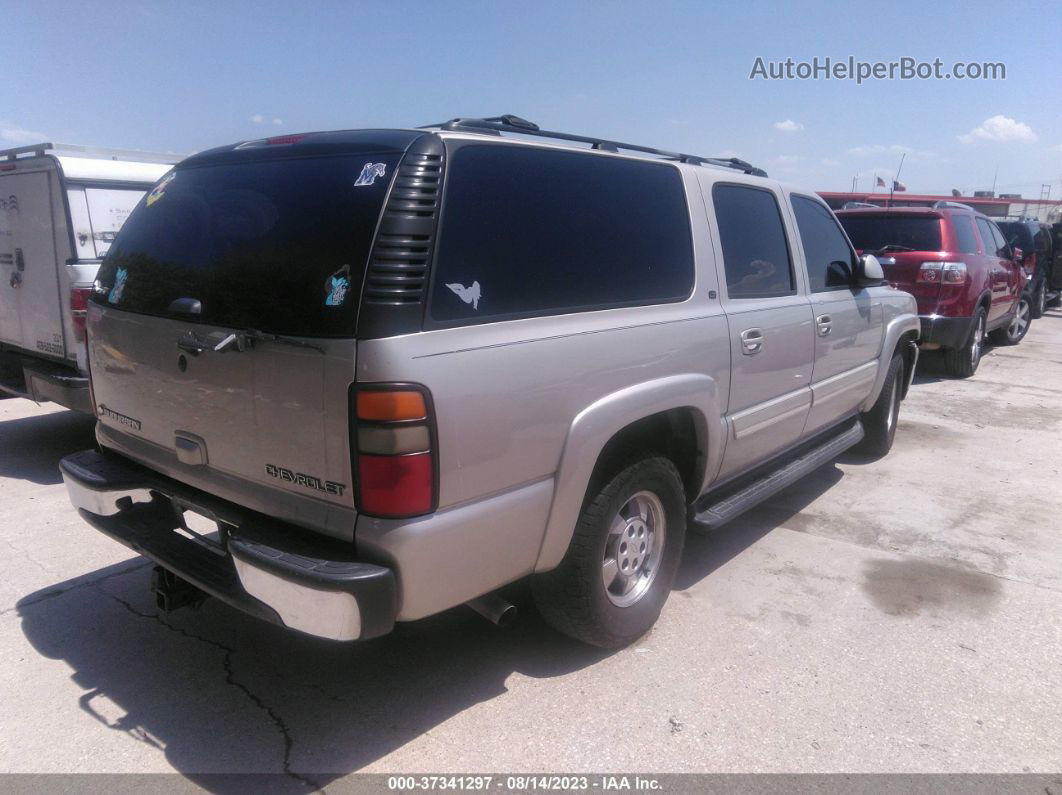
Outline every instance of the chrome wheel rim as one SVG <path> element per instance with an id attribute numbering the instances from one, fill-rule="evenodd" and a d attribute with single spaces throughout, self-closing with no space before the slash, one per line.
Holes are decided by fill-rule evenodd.
<path id="1" fill-rule="evenodd" d="M 984 334 L 984 322 L 983 318 L 979 318 L 975 328 L 971 346 L 971 364 L 976 367 L 980 357 Z"/>
<path id="2" fill-rule="evenodd" d="M 1023 297 L 1019 302 L 1017 309 L 1009 327 L 1008 333 L 1011 338 L 1017 338 L 1023 335 L 1029 324 L 1030 306 L 1028 301 Z"/>
<path id="3" fill-rule="evenodd" d="M 898 377 L 894 382 L 891 390 L 887 416 L 886 421 L 886 432 L 891 435 L 897 420 L 900 385 Z"/>
<path id="4" fill-rule="evenodd" d="M 648 591 L 657 575 L 666 534 L 666 519 L 662 501 L 650 491 L 640 491 L 633 495 L 615 515 L 609 527 L 602 568 L 602 581 L 608 601 L 619 607 L 628 607 L 639 601 Z"/>

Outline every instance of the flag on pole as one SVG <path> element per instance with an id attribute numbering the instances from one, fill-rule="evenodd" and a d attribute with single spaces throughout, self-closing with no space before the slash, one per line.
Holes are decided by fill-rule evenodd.
<path id="1" fill-rule="evenodd" d="M 881 177 L 877 177 L 876 180 L 876 187 L 880 187 L 884 188 L 887 187 L 886 182 Z"/>
<path id="2" fill-rule="evenodd" d="M 893 191 L 899 192 L 907 190 L 906 186 L 902 183 L 897 180 L 893 180 Z"/>

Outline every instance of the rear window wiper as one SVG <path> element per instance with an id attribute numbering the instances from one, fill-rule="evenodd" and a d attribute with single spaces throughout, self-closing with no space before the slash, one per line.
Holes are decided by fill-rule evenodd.
<path id="1" fill-rule="evenodd" d="M 908 252 L 913 251 L 916 249 L 896 244 L 888 244 L 878 249 L 874 252 L 878 254 L 889 252 Z"/>
<path id="2" fill-rule="evenodd" d="M 325 349 L 321 346 L 292 337 L 262 332 L 254 329 L 245 330 L 231 333 L 212 348 L 216 352 L 223 352 L 234 350 L 241 352 L 254 347 L 255 342 L 268 342 L 315 350 L 321 353 L 325 353 Z"/>

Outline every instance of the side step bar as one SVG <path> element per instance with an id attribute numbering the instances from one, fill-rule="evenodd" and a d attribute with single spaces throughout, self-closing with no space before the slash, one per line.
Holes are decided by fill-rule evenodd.
<path id="1" fill-rule="evenodd" d="M 865 434 L 861 422 L 857 421 L 849 429 L 804 453 L 778 468 L 769 472 L 749 485 L 711 505 L 694 516 L 692 522 L 703 530 L 714 530 L 801 479 L 812 471 L 822 466 L 862 440 Z"/>

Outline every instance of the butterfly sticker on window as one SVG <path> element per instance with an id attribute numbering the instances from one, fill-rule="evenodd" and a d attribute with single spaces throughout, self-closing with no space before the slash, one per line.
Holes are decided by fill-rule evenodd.
<path id="1" fill-rule="evenodd" d="M 119 267 L 116 272 L 115 281 L 108 295 L 108 303 L 113 304 L 118 304 L 121 300 L 127 283 L 128 272 L 126 268 Z"/>
<path id="2" fill-rule="evenodd" d="M 348 297 L 350 286 L 350 280 L 349 265 L 344 265 L 342 268 L 333 274 L 326 280 L 325 287 L 326 296 L 325 299 L 325 306 L 336 307 L 344 305 Z"/>
<path id="3" fill-rule="evenodd" d="M 150 206 L 162 198 L 168 186 L 176 176 L 176 172 L 170 171 L 148 194 L 146 200 L 146 206 Z"/>

